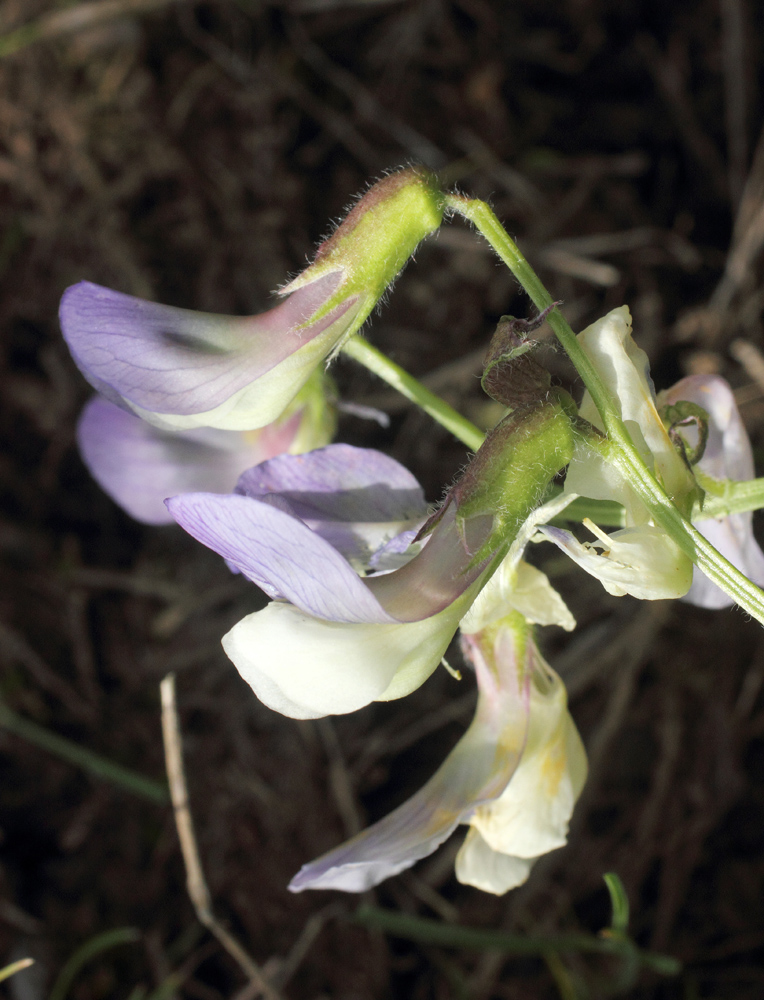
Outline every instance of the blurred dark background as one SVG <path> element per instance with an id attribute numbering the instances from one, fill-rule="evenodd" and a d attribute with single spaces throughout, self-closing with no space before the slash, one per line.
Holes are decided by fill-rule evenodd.
<path id="1" fill-rule="evenodd" d="M 239 313 L 260 311 L 366 182 L 403 163 L 424 162 L 469 193 L 489 199 L 578 329 L 617 304 L 629 303 L 659 389 L 689 372 L 718 371 L 731 381 L 760 460 L 764 418 L 761 257 L 764 240 L 764 144 L 760 139 L 764 8 L 751 0 L 559 0 L 299 0 L 269 3 L 252 0 L 111 0 L 57 8 L 46 0 L 0 2 L 0 492 L 0 649 L 2 702 L 22 718 L 157 780 L 164 778 L 157 684 L 176 670 L 190 790 L 200 848 L 216 911 L 294 999 L 615 997 L 619 969 L 590 957 L 566 956 L 567 975 L 541 961 L 419 946 L 366 931 L 348 921 L 357 899 L 329 893 L 290 896 L 285 886 L 300 865 L 401 801 L 429 776 L 470 720 L 471 684 L 439 672 L 411 698 L 329 721 L 296 723 L 267 711 L 250 693 L 220 649 L 220 636 L 262 598 L 176 528 L 148 529 L 129 520 L 91 481 L 76 452 L 73 428 L 89 389 L 66 354 L 55 316 L 64 287 L 84 278 L 135 294 L 193 308 Z M 547 629 L 541 644 L 569 685 L 572 709 L 591 754 L 591 777 L 574 819 L 570 845 L 539 863 L 526 887 L 498 899 L 458 885 L 452 874 L 458 837 L 425 863 L 378 888 L 376 902 L 411 914 L 524 932 L 598 931 L 610 917 L 602 873 L 618 871 L 630 896 L 634 936 L 684 962 L 684 973 L 668 981 L 647 973 L 620 994 L 635 998 L 760 1000 L 764 995 L 764 635 L 740 613 L 617 600 L 540 546 L 536 553 L 580 620 L 572 638 Z M 69 992 L 76 1000 L 253 997 L 239 969 L 198 925 L 188 899 L 171 812 L 89 774 L 0 726 L 0 962 L 33 954 L 38 964 L 3 987 L 17 1000 L 43 998 L 74 950 L 107 929 L 135 926 L 141 938 L 85 964 Z M 476 374 L 497 317 L 531 311 L 510 275 L 467 228 L 455 222 L 424 245 L 367 331 L 373 342 L 478 421 L 486 419 Z M 344 398 L 389 410 L 390 429 L 344 416 L 340 438 L 390 451 L 420 477 L 434 502 L 465 460 L 464 448 L 350 362 L 332 367 Z M 560 380 L 571 374 L 552 349 L 547 359 Z"/>

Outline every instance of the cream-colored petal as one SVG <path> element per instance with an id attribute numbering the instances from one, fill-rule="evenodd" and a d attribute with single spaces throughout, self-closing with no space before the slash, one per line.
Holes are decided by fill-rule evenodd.
<path id="1" fill-rule="evenodd" d="M 354 711 L 377 699 L 388 700 L 403 696 L 421 684 L 439 664 L 456 628 L 461 611 L 449 609 L 439 615 L 414 623 L 374 625 L 337 623 L 311 617 L 289 604 L 274 601 L 265 608 L 242 619 L 222 640 L 225 651 L 255 693 L 269 707 L 293 718 L 315 718 Z"/>
<path id="2" fill-rule="evenodd" d="M 613 501 L 621 504 L 626 510 L 626 525 L 631 526 L 643 524 L 649 522 L 649 513 L 636 492 L 616 468 L 599 454 L 595 452 L 584 442 L 580 442 L 575 445 L 572 459 L 567 468 L 564 489 L 566 494 L 578 495 L 597 500 Z"/>
<path id="3" fill-rule="evenodd" d="M 559 496 L 534 510 L 521 527 L 506 557 L 478 595 L 461 623 L 461 631 L 472 635 L 514 610 L 520 611 L 530 622 L 537 624 L 557 624 L 569 631 L 575 627 L 575 621 L 567 607 L 541 571 L 535 570 L 522 560 L 525 549 L 541 524 L 552 519 L 566 507 L 576 496 L 569 494 Z"/>
<path id="4" fill-rule="evenodd" d="M 691 561 L 665 532 L 651 524 L 618 530 L 608 535 L 596 530 L 599 540 L 592 544 L 581 543 L 568 531 L 547 526 L 539 530 L 544 537 L 555 544 L 582 568 L 599 580 L 606 591 L 615 596 L 631 595 L 643 600 L 675 599 L 684 596 L 691 586 L 693 565 Z"/>
<path id="5" fill-rule="evenodd" d="M 575 630 L 576 620 L 558 592 L 554 589 L 545 573 L 523 561 L 518 565 L 515 587 L 511 597 L 511 606 L 522 614 L 529 622 L 539 625 L 557 625 L 568 631 Z"/>
<path id="6" fill-rule="evenodd" d="M 649 373 L 649 361 L 644 351 L 635 344 L 631 332 L 631 317 L 627 306 L 622 306 L 612 311 L 579 334 L 578 341 L 597 369 L 598 373 L 619 403 L 622 417 L 649 466 L 653 466 L 658 477 L 671 496 L 683 496 L 692 486 L 692 479 L 682 460 L 674 447 L 660 418 L 655 403 L 655 393 Z M 581 415 L 599 425 L 599 418 L 594 415 L 591 399 L 587 397 L 582 404 Z"/>
<path id="7" fill-rule="evenodd" d="M 475 887 L 483 891 L 501 895 L 525 882 L 529 875 L 535 859 L 519 858 L 495 851 L 489 846 L 476 829 L 470 828 L 464 842 L 457 855 L 455 866 L 455 873 L 458 881 Z"/>
<path id="8" fill-rule="evenodd" d="M 586 755 L 576 728 L 567 710 L 566 692 L 562 681 L 539 657 L 539 667 L 535 673 L 532 688 L 528 739 L 520 764 L 505 791 L 493 802 L 477 808 L 471 822 L 492 849 L 521 858 L 533 858 L 565 844 L 570 818 L 586 777 Z"/>

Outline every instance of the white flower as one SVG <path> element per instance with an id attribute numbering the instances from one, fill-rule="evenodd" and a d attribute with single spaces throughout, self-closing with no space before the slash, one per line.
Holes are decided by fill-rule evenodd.
<path id="1" fill-rule="evenodd" d="M 590 574 L 598 578 L 608 592 L 617 596 L 628 594 L 644 599 L 663 599 L 680 597 L 687 593 L 692 581 L 693 564 L 669 535 L 651 523 L 648 511 L 627 479 L 607 458 L 582 441 L 576 445 L 566 476 L 564 494 L 618 502 L 625 508 L 626 528 L 607 535 L 589 522 L 588 526 L 598 540 L 592 544 L 580 542 L 571 532 L 549 526 L 541 527 L 540 533 L 559 547 Z M 672 499 L 680 503 L 692 494 L 695 488 L 694 478 L 669 437 L 658 412 L 646 354 L 634 342 L 631 335 L 631 317 L 627 306 L 614 310 L 579 334 L 578 340 L 618 405 L 625 425 L 644 461 Z M 580 415 L 598 428 L 603 429 L 599 414 L 587 392 L 580 407 Z"/>

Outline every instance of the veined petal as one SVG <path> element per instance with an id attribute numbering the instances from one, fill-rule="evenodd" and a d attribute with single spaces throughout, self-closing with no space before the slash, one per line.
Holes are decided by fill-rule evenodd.
<path id="1" fill-rule="evenodd" d="M 229 432 L 203 428 L 181 433 L 170 433 L 149 425 L 145 421 L 100 397 L 94 397 L 85 406 L 77 427 L 77 440 L 83 459 L 99 485 L 134 518 L 145 523 L 157 525 L 174 522 L 164 503 L 165 498 L 182 492 L 203 491 L 226 493 L 232 490 L 242 469 L 288 449 L 298 433 L 302 417 L 299 412 L 281 422 L 250 433 Z"/>
<path id="2" fill-rule="evenodd" d="M 66 290 L 60 308 L 61 327 L 75 361 L 92 384 L 113 400 L 122 399 L 141 416 L 175 428 L 205 425 L 241 430 L 265 425 L 275 419 L 307 380 L 319 359 L 326 356 L 352 323 L 358 302 L 349 297 L 328 315 L 311 325 L 310 320 L 340 283 L 343 273 L 335 270 L 310 283 L 267 312 L 255 317 L 218 316 L 152 303 L 83 281 Z M 327 333 L 331 343 L 320 342 L 318 359 L 312 342 Z M 254 381 L 259 381 L 260 404 L 250 393 Z M 276 380 L 264 377 L 278 368 Z"/>
<path id="3" fill-rule="evenodd" d="M 236 491 L 257 500 L 276 493 L 288 503 L 290 510 L 349 559 L 365 565 L 378 548 L 425 517 L 427 508 L 423 492 L 414 476 L 398 462 L 375 450 L 357 448 L 344 444 L 336 444 L 298 456 L 280 456 L 247 471 L 240 477 Z"/>
<path id="4" fill-rule="evenodd" d="M 615 596 L 631 595 L 644 600 L 676 599 L 687 593 L 692 581 L 692 562 L 665 532 L 651 525 L 621 529 L 607 535 L 588 522 L 589 529 L 595 532 L 600 540 L 590 545 L 579 542 L 571 532 L 548 525 L 539 528 L 539 533 L 555 544 L 581 567 L 599 580 L 607 592 Z"/>
<path id="5" fill-rule="evenodd" d="M 375 700 L 389 700 L 402 696 L 421 684 L 438 665 L 452 637 L 462 610 L 450 610 L 419 622 L 397 624 L 351 624 L 328 621 L 310 616 L 289 604 L 274 601 L 264 609 L 245 617 L 223 639 L 224 650 L 255 693 L 268 707 L 293 718 L 313 718 L 355 711 Z"/>
<path id="6" fill-rule="evenodd" d="M 457 881 L 496 895 L 502 895 L 526 882 L 536 858 L 520 858 L 493 850 L 474 827 L 470 827 L 464 842 L 457 855 L 455 867 Z"/>
<path id="7" fill-rule="evenodd" d="M 292 891 L 321 888 L 361 891 L 406 868 L 430 853 L 482 802 L 495 798 L 510 781 L 524 745 L 527 722 L 527 700 L 521 696 L 519 672 L 523 669 L 516 656 L 495 663 L 479 654 L 475 660 L 480 692 L 475 718 L 464 735 L 432 778 L 414 796 L 383 819 L 336 849 L 303 867 L 290 885 Z"/>
<path id="8" fill-rule="evenodd" d="M 168 499 L 167 506 L 175 520 L 195 538 L 224 557 L 268 593 L 285 597 L 307 614 L 337 622 L 394 622 L 394 618 L 386 612 L 348 563 L 335 549 L 299 520 L 269 504 L 236 494 L 224 496 L 198 493 L 182 495 Z"/>
<path id="9" fill-rule="evenodd" d="M 511 781 L 499 797 L 477 808 L 470 823 L 493 850 L 519 858 L 534 859 L 540 855 L 563 845 L 566 841 L 569 821 L 576 801 L 584 785 L 587 771 L 586 755 L 576 728 L 567 710 L 567 699 L 563 683 L 538 654 L 531 690 L 528 739 L 521 761 Z"/>

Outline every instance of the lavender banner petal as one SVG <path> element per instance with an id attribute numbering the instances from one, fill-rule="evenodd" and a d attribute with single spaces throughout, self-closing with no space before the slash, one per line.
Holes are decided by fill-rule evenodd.
<path id="1" fill-rule="evenodd" d="M 61 328 L 75 360 L 89 381 L 114 399 L 115 394 L 148 411 L 184 415 L 210 411 L 284 360 L 333 323 L 351 305 L 350 300 L 310 327 L 302 327 L 337 287 L 342 273 L 335 271 L 300 289 L 269 311 L 254 317 L 225 317 L 157 304 L 83 281 L 65 290 L 60 309 Z"/>
<path id="2" fill-rule="evenodd" d="M 257 499 L 277 495 L 289 504 L 289 509 L 349 559 L 366 564 L 372 553 L 412 523 L 417 523 L 425 517 L 427 508 L 422 489 L 411 473 L 396 461 L 378 451 L 337 444 L 297 456 L 282 455 L 246 471 L 239 480 L 235 491 Z"/>
<path id="3" fill-rule="evenodd" d="M 236 487 L 237 492 L 257 499 L 268 493 L 277 493 L 288 499 L 299 517 L 304 520 L 361 521 L 375 522 L 408 520 L 424 516 L 427 508 L 422 489 L 415 478 L 404 466 L 380 452 L 339 443 L 296 456 L 279 456 L 243 473 Z"/>
<path id="4" fill-rule="evenodd" d="M 353 623 L 388 623 L 396 621 L 380 605 L 344 558 L 300 521 L 271 505 L 240 495 L 223 496 L 199 493 L 178 496 L 168 500 L 167 506 L 175 520 L 195 538 L 237 566 L 242 573 L 269 593 L 282 595 L 307 614 L 330 621 Z"/>
<path id="5" fill-rule="evenodd" d="M 705 452 L 698 465 L 701 470 L 713 478 L 746 481 L 754 477 L 754 465 L 751 447 L 730 386 L 722 377 L 711 375 L 697 375 L 685 377 L 659 396 L 659 403 L 672 405 L 680 401 L 692 402 L 704 408 L 709 415 L 708 438 Z"/>

